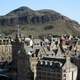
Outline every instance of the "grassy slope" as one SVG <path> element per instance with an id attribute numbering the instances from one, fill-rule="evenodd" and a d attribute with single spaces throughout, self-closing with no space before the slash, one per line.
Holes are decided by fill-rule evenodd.
<path id="1" fill-rule="evenodd" d="M 72 26 L 71 24 L 64 21 L 60 21 L 62 20 L 59 21 L 51 22 L 44 24 L 28 25 L 22 25 L 21 28 L 21 32 L 26 36 L 31 34 L 35 37 L 39 35 L 52 33 L 53 34 L 59 34 L 57 35 L 66 34 L 64 33 L 70 34 L 77 35 L 78 33 Z M 4 26 L 6 27 L 2 27 L 0 28 L 0 32 L 6 33 L 7 34 L 11 34 L 15 32 L 16 31 L 16 27 L 14 26 L 10 27 Z M 45 30 L 44 29 L 45 25 L 46 27 L 48 25 L 53 25 L 53 29 Z"/>
<path id="2" fill-rule="evenodd" d="M 78 33 L 72 26 L 72 25 L 63 21 L 54 21 L 56 22 L 51 23 L 53 22 L 47 24 L 35 25 L 27 25 L 23 26 L 22 31 L 23 33 L 28 35 L 31 34 L 35 36 L 37 36 L 43 34 L 49 34 L 49 33 L 61 35 L 62 34 L 68 34 L 77 35 Z M 53 25 L 53 29 L 45 30 L 44 29 L 45 25 L 46 27 L 48 25 Z"/>

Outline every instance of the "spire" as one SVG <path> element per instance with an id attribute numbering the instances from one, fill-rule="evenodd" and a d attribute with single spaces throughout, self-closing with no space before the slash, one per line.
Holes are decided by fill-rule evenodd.
<path id="1" fill-rule="evenodd" d="M 18 38 L 21 37 L 20 26 L 21 25 L 17 25 L 17 36 Z"/>
<path id="2" fill-rule="evenodd" d="M 71 59 L 69 55 L 67 55 L 65 56 L 68 67 L 70 62 L 71 62 L 70 58 Z"/>
<path id="3" fill-rule="evenodd" d="M 21 26 L 17 25 L 16 35 L 15 40 L 16 41 L 18 42 L 21 41 L 21 36 L 20 27 Z"/>

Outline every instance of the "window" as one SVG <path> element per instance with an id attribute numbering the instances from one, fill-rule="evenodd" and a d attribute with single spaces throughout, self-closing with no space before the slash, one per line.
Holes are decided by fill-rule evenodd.
<path id="1" fill-rule="evenodd" d="M 66 74 L 64 74 L 64 77 L 66 77 Z"/>

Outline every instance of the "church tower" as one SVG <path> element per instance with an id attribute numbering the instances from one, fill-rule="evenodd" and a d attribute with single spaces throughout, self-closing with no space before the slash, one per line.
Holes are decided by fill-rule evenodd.
<path id="1" fill-rule="evenodd" d="M 24 50 L 25 38 L 23 41 L 23 38 L 21 36 L 20 26 L 18 24 L 17 29 L 16 36 L 12 43 L 13 59 L 13 60 L 16 70 L 16 80 L 32 80 L 32 72 L 30 66 L 30 57 L 31 56 L 27 55 L 25 48 Z"/>

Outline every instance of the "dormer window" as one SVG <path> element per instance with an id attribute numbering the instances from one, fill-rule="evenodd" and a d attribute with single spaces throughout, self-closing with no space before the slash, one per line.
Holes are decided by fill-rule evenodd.
<path id="1" fill-rule="evenodd" d="M 3 42 L 4 46 L 6 42 L 4 39 Z"/>
<path id="2" fill-rule="evenodd" d="M 2 44 L 2 40 L 0 40 L 0 46 Z"/>

